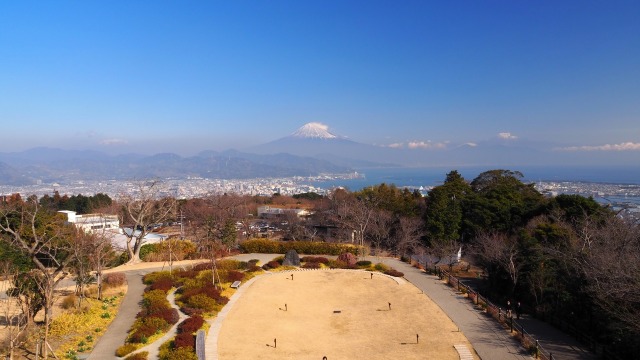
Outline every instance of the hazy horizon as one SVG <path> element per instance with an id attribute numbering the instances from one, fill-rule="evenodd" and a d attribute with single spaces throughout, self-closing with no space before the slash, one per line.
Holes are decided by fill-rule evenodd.
<path id="1" fill-rule="evenodd" d="M 411 156 L 428 158 L 461 148 L 487 163 L 511 148 L 511 162 L 532 162 L 521 154 L 535 152 L 541 161 L 635 165 L 640 154 L 640 72 L 636 64 L 640 63 L 640 3 L 630 1 L 452 2 L 315 1 L 245 2 L 240 3 L 155 1 L 94 3 L 46 3 L 25 1 L 0 4 L 0 117 L 5 135 L 0 152 L 16 152 L 37 147 L 101 151 L 111 154 L 133 153 L 150 154 L 169 152 L 190 156 L 204 150 L 244 149 L 285 137 L 309 121 L 325 124 L 334 133 L 360 143 L 406 151 Z"/>

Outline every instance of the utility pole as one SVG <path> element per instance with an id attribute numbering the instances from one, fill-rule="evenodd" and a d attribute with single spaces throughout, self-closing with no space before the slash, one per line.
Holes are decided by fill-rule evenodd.
<path id="1" fill-rule="evenodd" d="M 184 216 L 182 210 L 183 209 L 180 209 L 180 213 L 179 217 L 180 223 L 180 239 L 183 240 L 184 240 L 184 225 L 183 227 L 184 220 Z"/>

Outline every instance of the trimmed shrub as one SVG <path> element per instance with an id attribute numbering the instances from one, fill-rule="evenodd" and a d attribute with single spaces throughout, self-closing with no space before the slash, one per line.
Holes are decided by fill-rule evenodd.
<path id="1" fill-rule="evenodd" d="M 156 312 L 152 314 L 151 315 L 150 313 L 151 317 L 156 317 L 160 318 L 164 320 L 168 323 L 172 325 L 177 323 L 179 319 L 179 314 L 177 309 L 171 308 L 166 308 L 164 309 Z"/>
<path id="2" fill-rule="evenodd" d="M 190 307 L 181 307 L 181 311 L 187 315 L 189 316 L 202 315 L 204 311 L 201 309 L 194 308 Z"/>
<path id="3" fill-rule="evenodd" d="M 306 263 L 304 262 L 320 263 L 324 264 L 328 264 L 329 261 L 330 260 L 325 257 L 305 256 L 301 258 L 301 262 Z"/>
<path id="4" fill-rule="evenodd" d="M 193 350 L 195 350 L 195 337 L 193 334 L 184 332 L 186 333 L 180 333 L 176 335 L 174 342 L 174 348 L 178 349 L 179 348 L 189 348 Z"/>
<path id="5" fill-rule="evenodd" d="M 142 344 L 146 344 L 148 342 L 148 338 L 156 334 L 156 330 L 145 327 L 143 327 L 133 332 L 129 337 L 127 341 L 132 344 L 138 343 Z"/>
<path id="6" fill-rule="evenodd" d="M 206 262 L 195 265 L 192 269 L 192 270 L 196 271 L 211 270 L 212 268 L 212 263 L 210 262 Z"/>
<path id="7" fill-rule="evenodd" d="M 305 262 L 302 266 L 302 268 L 311 269 L 318 269 L 321 267 L 320 264 L 321 263 L 313 262 Z"/>
<path id="8" fill-rule="evenodd" d="M 112 288 L 122 286 L 126 284 L 126 276 L 124 273 L 118 272 L 114 272 L 116 273 L 112 273 L 104 274 L 102 277 L 102 284 L 103 288 Z"/>
<path id="9" fill-rule="evenodd" d="M 168 322 L 163 318 L 155 316 L 151 316 L 153 317 L 149 317 L 142 319 L 142 323 L 143 325 L 154 329 L 158 329 L 163 331 L 168 329 L 170 327 L 169 322 Z"/>
<path id="10" fill-rule="evenodd" d="M 220 291 L 210 286 L 205 286 L 203 287 L 195 288 L 184 291 L 181 297 L 180 296 L 180 301 L 187 303 L 191 297 L 199 294 L 203 294 L 215 300 L 219 303 L 223 305 L 228 302 L 228 298 L 221 296 Z"/>
<path id="11" fill-rule="evenodd" d="M 259 259 L 252 259 L 248 261 L 249 265 L 255 265 L 253 266 L 257 265 L 258 261 L 259 263 Z"/>
<path id="12" fill-rule="evenodd" d="M 148 310 L 152 313 L 156 308 L 170 308 L 171 306 L 166 298 L 167 294 L 161 290 L 151 290 L 143 293 L 143 299 L 142 306 Z"/>
<path id="13" fill-rule="evenodd" d="M 190 317 L 185 320 L 179 325 L 178 330 L 179 332 L 184 333 L 192 334 L 193 333 L 200 329 L 204 323 L 204 319 L 199 315 L 195 315 L 195 316 Z"/>
<path id="14" fill-rule="evenodd" d="M 277 268 L 281 266 L 281 263 L 275 260 L 273 260 L 269 262 L 266 264 L 270 267 L 269 268 L 273 269 Z"/>
<path id="15" fill-rule="evenodd" d="M 216 262 L 216 266 L 218 270 L 237 270 L 241 268 L 240 261 L 231 259 L 223 259 L 225 260 L 220 260 Z"/>
<path id="16" fill-rule="evenodd" d="M 247 269 L 246 271 L 249 272 L 256 272 L 261 270 L 263 269 L 259 266 L 255 265 L 250 265 Z"/>
<path id="17" fill-rule="evenodd" d="M 147 351 L 144 351 L 130 355 L 125 358 L 125 360 L 148 360 L 148 353 Z"/>
<path id="18" fill-rule="evenodd" d="M 372 262 L 367 260 L 363 260 L 356 262 L 356 264 L 359 267 L 367 267 L 371 266 Z"/>
<path id="19" fill-rule="evenodd" d="M 174 282 L 172 279 L 163 277 L 164 278 L 159 278 L 150 285 L 149 289 L 152 290 L 161 290 L 166 293 L 174 286 Z"/>
<path id="20" fill-rule="evenodd" d="M 404 275 L 405 274 L 401 272 L 394 269 L 390 269 L 386 271 L 384 271 L 384 274 L 389 275 L 395 277 L 403 277 Z"/>
<path id="21" fill-rule="evenodd" d="M 391 268 L 387 265 L 382 263 L 377 263 L 376 265 L 375 263 L 374 269 L 378 271 L 384 272 L 390 269 Z"/>
<path id="22" fill-rule="evenodd" d="M 303 241 L 294 241 L 282 242 L 265 239 L 253 239 L 242 242 L 240 245 L 241 250 L 248 253 L 274 253 L 283 254 L 292 249 L 299 253 L 311 255 L 317 254 L 328 255 L 338 255 L 342 253 L 349 252 L 355 254 L 358 252 L 358 247 L 352 244 L 334 243 L 321 242 Z"/>
<path id="23" fill-rule="evenodd" d="M 125 344 L 116 349 L 115 354 L 115 355 L 119 357 L 123 357 L 137 349 L 136 345 L 132 344 Z"/>
<path id="24" fill-rule="evenodd" d="M 64 309 L 66 310 L 74 308 L 78 303 L 78 298 L 75 294 L 72 294 L 65 296 L 61 302 L 60 306 Z"/>
<path id="25" fill-rule="evenodd" d="M 185 348 L 178 348 L 174 350 L 161 348 L 158 359 L 162 360 L 198 360 L 197 356 L 192 349 L 184 347 Z"/>
<path id="26" fill-rule="evenodd" d="M 143 283 L 147 285 L 151 285 L 159 279 L 163 278 L 167 278 L 171 280 L 173 279 L 173 277 L 169 271 L 158 271 L 160 272 L 155 272 L 147 274 L 143 277 Z"/>
<path id="27" fill-rule="evenodd" d="M 338 268 L 345 269 L 343 268 L 348 268 L 348 264 L 344 262 L 337 260 L 330 260 L 327 265 L 331 268 L 333 269 Z"/>
<path id="28" fill-rule="evenodd" d="M 138 319 L 134 324 L 134 331 L 130 334 L 128 338 L 128 342 L 133 343 L 141 343 L 146 344 L 148 339 L 152 336 L 169 328 L 169 325 L 167 321 L 161 318 L 155 317 L 145 317 L 147 318 Z"/>
<path id="29" fill-rule="evenodd" d="M 356 265 L 357 259 L 354 254 L 350 253 L 343 253 L 338 256 L 337 260 L 345 263 L 350 266 Z"/>
<path id="30" fill-rule="evenodd" d="M 210 297 L 204 294 L 198 294 L 193 296 L 188 299 L 187 304 L 191 307 L 201 309 L 205 311 L 213 311 L 216 305 L 216 301 Z"/>
<path id="31" fill-rule="evenodd" d="M 157 248 L 157 244 L 145 244 L 141 246 L 139 253 L 140 259 L 143 261 L 154 261 L 149 259 L 150 255 L 156 253 L 158 249 Z"/>
<path id="32" fill-rule="evenodd" d="M 178 269 L 173 272 L 174 279 L 179 279 L 183 280 L 187 279 L 196 278 L 199 273 L 199 271 L 193 270 L 184 270 Z"/>
<path id="33" fill-rule="evenodd" d="M 232 270 L 228 272 L 226 277 L 228 282 L 241 281 L 244 279 L 245 275 L 244 273 L 239 271 L 233 270 Z"/>
<path id="34" fill-rule="evenodd" d="M 144 261 L 150 262 L 157 261 L 168 261 L 170 255 L 173 260 L 183 260 L 191 257 L 196 252 L 196 248 L 195 244 L 188 240 L 171 239 L 160 243 L 142 245 L 140 251 L 140 258 Z"/>

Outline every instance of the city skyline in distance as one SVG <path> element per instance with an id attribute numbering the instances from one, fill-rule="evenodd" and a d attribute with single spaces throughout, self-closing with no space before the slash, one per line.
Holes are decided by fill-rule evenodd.
<path id="1" fill-rule="evenodd" d="M 107 4 L 45 4 L 25 2 L 0 4 L 0 117 L 5 135 L 0 152 L 18 152 L 37 147 L 99 151 L 111 154 L 138 153 L 142 154 L 173 153 L 188 157 L 205 150 L 249 149 L 278 139 L 313 121 L 355 142 L 399 153 L 411 164 L 462 164 L 544 163 L 637 165 L 640 154 L 640 86 L 637 64 L 640 60 L 640 24 L 635 20 L 640 4 L 626 1 L 601 2 L 587 1 L 520 3 L 435 3 L 410 1 L 392 6 L 382 1 L 354 2 L 206 3 L 178 4 L 166 1 L 131 3 L 117 1 Z"/>

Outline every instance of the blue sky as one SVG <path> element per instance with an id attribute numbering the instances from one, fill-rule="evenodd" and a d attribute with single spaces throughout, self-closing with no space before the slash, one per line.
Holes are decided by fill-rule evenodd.
<path id="1" fill-rule="evenodd" d="M 155 1 L 4 1 L 0 3 L 0 119 L 3 129 L 2 152 L 18 151 L 37 146 L 142 153 L 171 152 L 187 155 L 206 149 L 221 150 L 259 144 L 288 135 L 307 122 L 322 122 L 333 132 L 364 143 L 405 147 L 412 143 L 417 150 L 494 141 L 522 142 L 534 147 L 588 154 L 595 152 L 625 153 L 625 158 L 640 158 L 640 1 L 624 1 Z"/>

